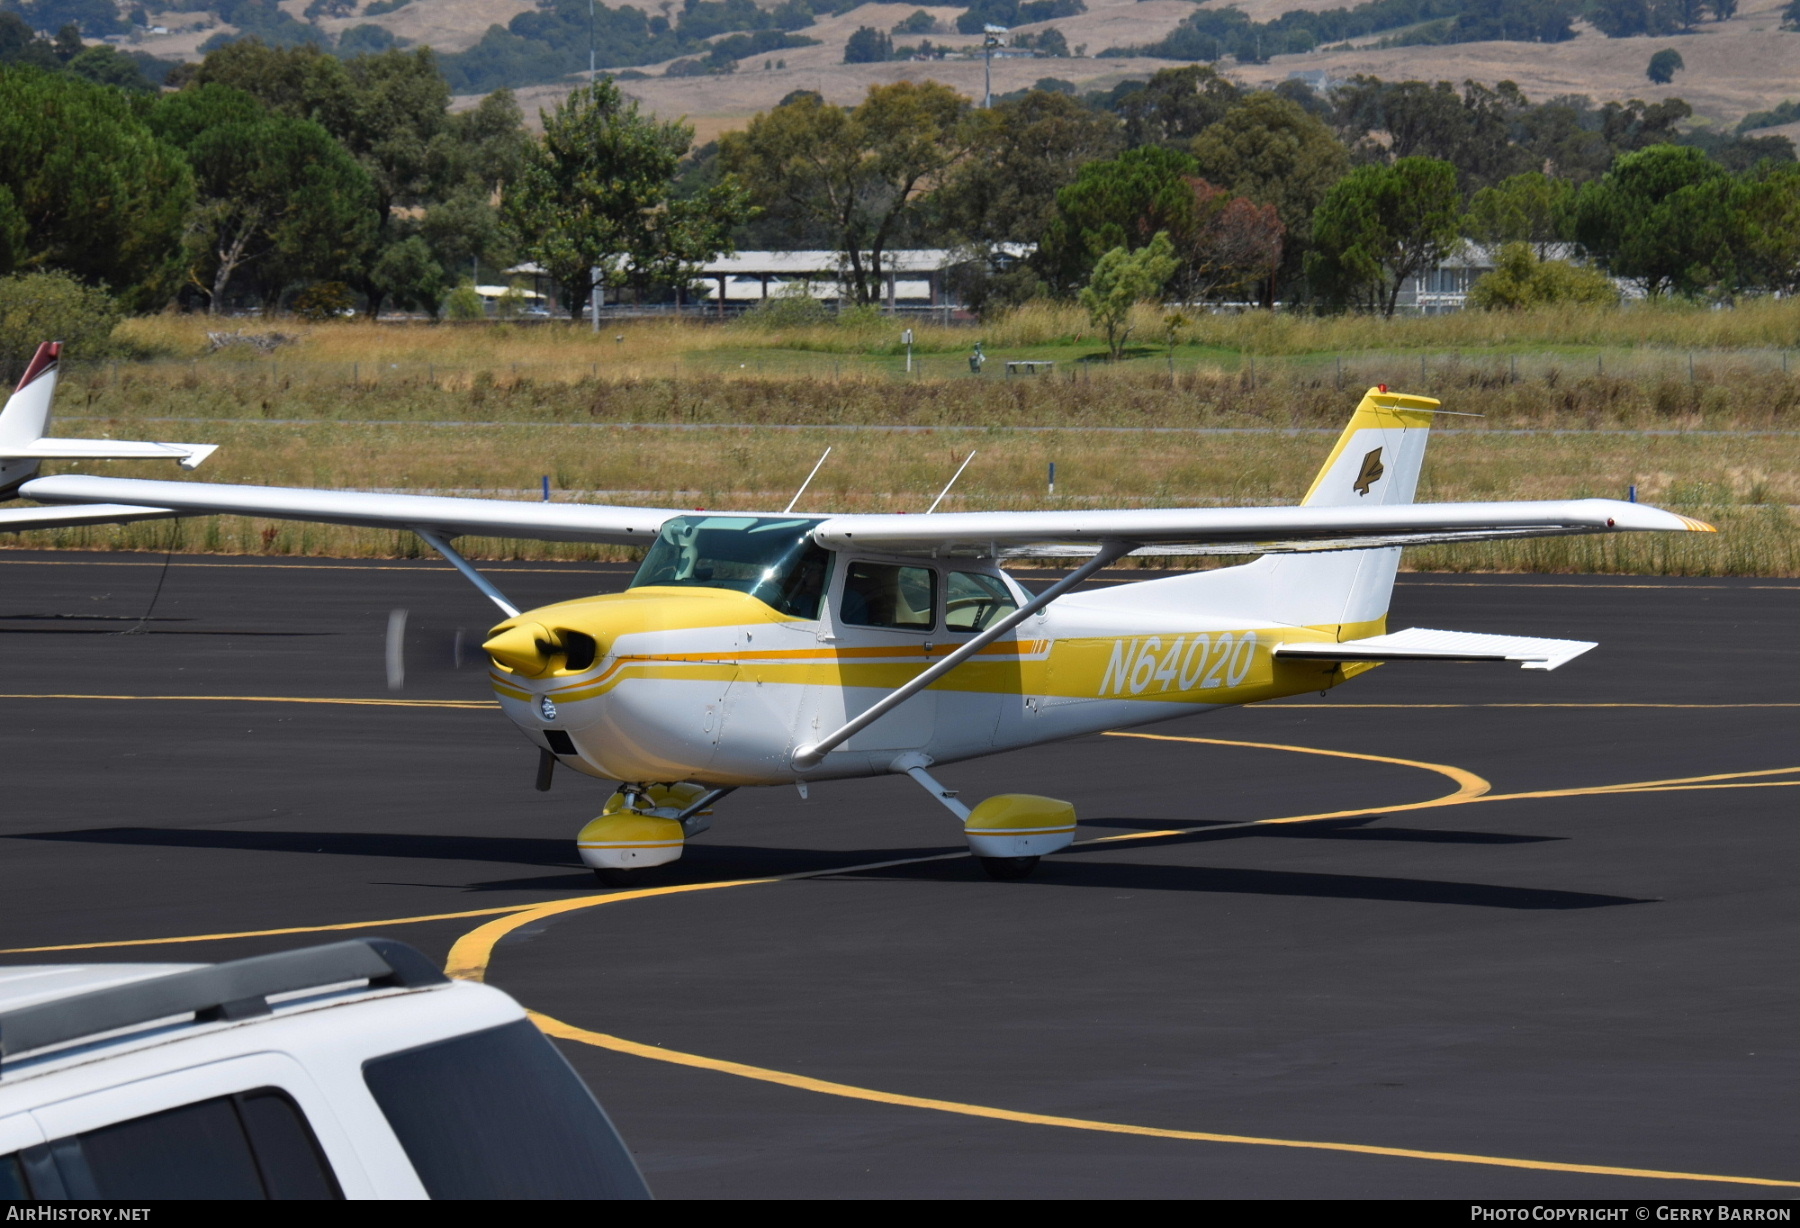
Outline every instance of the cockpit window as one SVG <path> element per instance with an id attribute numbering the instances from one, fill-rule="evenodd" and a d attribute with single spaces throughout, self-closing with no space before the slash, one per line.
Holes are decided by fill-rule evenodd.
<path id="1" fill-rule="evenodd" d="M 682 516 L 666 522 L 639 569 L 630 587 L 661 586 L 720 588 L 749 593 L 781 613 L 803 619 L 817 619 L 828 580 L 831 554 L 806 536 L 815 521 L 801 518 L 733 516 Z"/>

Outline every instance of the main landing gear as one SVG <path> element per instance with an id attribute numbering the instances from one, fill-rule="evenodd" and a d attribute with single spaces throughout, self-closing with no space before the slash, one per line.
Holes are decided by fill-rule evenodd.
<path id="1" fill-rule="evenodd" d="M 1042 856 L 1070 846 L 1074 839 L 1076 820 L 1074 807 L 1068 802 L 1030 794 L 1003 794 L 988 798 L 972 810 L 956 800 L 956 791 L 945 788 L 924 769 L 933 761 L 920 752 L 909 752 L 894 759 L 893 768 L 907 774 L 960 819 L 971 851 L 989 878 L 1000 881 L 1023 880 L 1035 870 Z"/>

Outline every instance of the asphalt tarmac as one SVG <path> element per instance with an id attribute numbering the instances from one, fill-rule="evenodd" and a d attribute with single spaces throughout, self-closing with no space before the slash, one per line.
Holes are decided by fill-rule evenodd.
<path id="1" fill-rule="evenodd" d="M 1551 674 L 1480 665 L 1390 664 L 1331 693 L 1149 727 L 1159 737 L 1097 736 L 942 769 L 966 799 L 1023 790 L 1072 799 L 1087 841 L 1019 883 L 992 883 L 964 856 L 958 831 L 913 783 L 894 779 L 738 792 L 663 882 L 681 886 L 810 874 L 529 915 L 486 950 L 488 979 L 586 1039 L 559 1042 L 611 1111 L 660 1197 L 1142 1197 L 1769 1198 L 1795 1191 L 1717 1178 L 1800 1180 L 1800 746 L 1800 580 L 1402 576 L 1390 624 L 1595 639 L 1602 647 Z M 160 556 L 0 553 L 0 732 L 6 803 L 0 814 L 0 941 L 14 961 L 217 960 L 365 932 L 405 939 L 438 958 L 497 914 L 409 920 L 606 897 L 575 858 L 571 837 L 604 801 L 604 786 L 562 772 L 548 795 L 532 791 L 536 752 L 487 704 L 477 663 L 452 659 L 495 619 L 485 601 L 442 564 L 176 558 L 162 582 Z M 489 572 L 521 606 L 623 585 L 621 568 L 498 563 Z M 406 688 L 388 690 L 382 645 L 392 609 L 408 609 Z"/>

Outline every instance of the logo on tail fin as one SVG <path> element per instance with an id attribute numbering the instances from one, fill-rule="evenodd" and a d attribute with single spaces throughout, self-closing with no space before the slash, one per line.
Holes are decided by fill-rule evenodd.
<path id="1" fill-rule="evenodd" d="M 1381 462 L 1382 448 L 1378 447 L 1367 454 L 1363 459 L 1360 471 L 1352 487 L 1361 497 L 1370 493 L 1370 487 L 1384 475 L 1385 469 Z"/>

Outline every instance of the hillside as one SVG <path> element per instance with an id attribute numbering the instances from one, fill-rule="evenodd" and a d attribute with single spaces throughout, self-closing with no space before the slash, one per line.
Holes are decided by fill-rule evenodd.
<path id="1" fill-rule="evenodd" d="M 1742 0 L 1733 19 L 1703 23 L 1690 33 L 1660 38 L 1610 38 L 1577 21 L 1577 37 L 1561 43 L 1487 42 L 1380 48 L 1380 36 L 1356 40 L 1361 47 L 1273 56 L 1266 64 L 1222 63 L 1229 76 L 1245 84 L 1271 84 L 1301 71 L 1339 81 L 1360 73 L 1395 79 L 1514 81 L 1534 100 L 1572 92 L 1605 100 L 1685 98 L 1703 120 L 1730 125 L 1747 112 L 1800 96 L 1800 32 L 1780 28 L 1779 11 L 1786 0 Z M 816 90 L 835 103 L 855 102 L 872 83 L 931 78 L 979 98 L 984 76 L 980 58 L 966 58 L 980 37 L 953 32 L 963 6 L 875 3 L 820 17 L 805 26 L 782 27 L 817 44 L 749 55 L 737 62 L 737 71 L 697 76 L 663 76 L 670 63 L 705 51 L 709 43 L 688 40 L 678 55 L 643 63 L 649 43 L 601 45 L 601 65 L 623 71 L 626 89 L 658 114 L 687 116 L 705 139 L 742 123 L 795 89 Z M 1088 0 L 1083 14 L 1015 26 L 1015 34 L 1038 35 L 1053 27 L 1080 56 L 1054 57 L 1008 54 L 993 61 L 993 90 L 1003 94 L 1051 76 L 1083 90 L 1103 88 L 1178 62 L 1146 56 L 1096 59 L 1101 52 L 1155 43 L 1196 11 L 1190 0 Z M 490 44 L 516 16 L 553 11 L 530 0 L 405 0 L 395 9 L 370 15 L 367 0 L 340 0 L 335 10 L 318 0 L 279 0 L 282 14 L 332 40 L 357 26 L 376 26 L 404 45 L 427 45 L 451 55 Z M 936 21 L 937 32 L 921 36 L 950 51 L 950 59 L 844 64 L 845 43 L 860 26 L 888 31 L 921 8 Z M 132 45 L 162 57 L 192 58 L 204 40 L 236 30 L 218 17 L 214 14 L 165 11 L 153 18 L 170 32 L 139 35 Z M 1346 8 L 1344 0 L 1207 0 L 1203 8 L 1234 7 L 1254 21 L 1271 21 L 1287 11 Z M 1668 86 L 1653 86 L 1644 76 L 1649 56 L 1665 46 L 1679 50 L 1687 66 Z M 568 89 L 567 77 L 554 85 L 525 85 L 519 91 L 529 114 Z M 508 73 L 544 73 L 543 58 L 515 48 Z M 565 14 L 553 48 L 570 56 L 571 31 L 585 26 L 585 16 Z M 685 5 L 640 2 L 639 9 L 685 21 Z M 780 0 L 755 0 L 764 13 L 774 13 Z M 895 44 L 915 44 L 921 35 L 894 34 Z"/>

